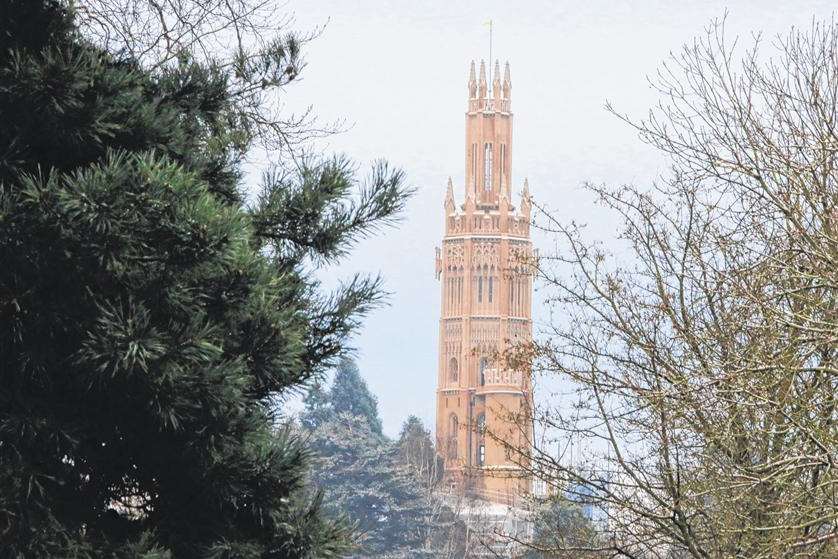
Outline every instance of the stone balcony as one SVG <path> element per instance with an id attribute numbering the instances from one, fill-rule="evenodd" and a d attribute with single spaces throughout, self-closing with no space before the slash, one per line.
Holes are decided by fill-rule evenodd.
<path id="1" fill-rule="evenodd" d="M 521 391 L 523 389 L 522 374 L 520 371 L 515 371 L 506 369 L 492 368 L 484 371 L 485 383 L 477 389 L 478 393 L 500 389 Z"/>

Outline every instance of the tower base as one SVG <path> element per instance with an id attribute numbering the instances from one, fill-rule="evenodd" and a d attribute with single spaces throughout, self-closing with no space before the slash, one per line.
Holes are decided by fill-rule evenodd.
<path id="1" fill-rule="evenodd" d="M 482 468 L 457 468 L 450 470 L 446 470 L 444 478 L 449 491 L 454 492 L 470 499 L 482 501 L 486 503 L 514 507 L 522 506 L 532 493 L 531 478 L 523 469 L 516 466 L 497 466 Z"/>

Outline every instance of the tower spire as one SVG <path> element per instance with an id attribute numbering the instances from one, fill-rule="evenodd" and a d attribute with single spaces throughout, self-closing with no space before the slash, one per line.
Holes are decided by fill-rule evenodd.
<path id="1" fill-rule="evenodd" d="M 480 99 L 485 99 L 487 96 L 487 88 L 486 69 L 484 60 L 481 59 L 480 64 L 479 73 L 478 90 L 478 94 Z"/>
<path id="2" fill-rule="evenodd" d="M 523 188 L 521 196 L 521 213 L 528 221 L 531 215 L 532 205 L 532 199 L 529 188 L 528 178 L 525 178 L 524 181 Z"/>
<path id="3" fill-rule="evenodd" d="M 456 207 L 455 203 L 453 187 L 453 183 L 451 178 L 449 176 L 447 184 L 444 206 L 448 214 L 454 213 Z"/>
<path id="4" fill-rule="evenodd" d="M 475 64 L 472 60 L 470 64 L 468 84 L 469 94 L 469 98 L 472 99 L 477 97 L 477 81 L 476 79 Z"/>
<path id="5" fill-rule="evenodd" d="M 501 89 L 500 68 L 499 63 L 496 59 L 494 66 L 493 78 L 492 85 L 492 97 L 499 101 L 501 97 Z M 494 108 L 498 109 L 501 107 L 496 107 Z"/>

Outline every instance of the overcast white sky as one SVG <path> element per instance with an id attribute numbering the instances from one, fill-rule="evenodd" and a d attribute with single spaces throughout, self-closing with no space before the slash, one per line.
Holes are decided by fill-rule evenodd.
<path id="1" fill-rule="evenodd" d="M 728 33 L 747 41 L 754 30 L 771 38 L 795 25 L 809 27 L 813 17 L 831 18 L 834 3 L 813 0 L 761 1 L 509 1 L 359 2 L 331 0 L 291 1 L 288 6 L 296 15 L 297 27 L 303 30 L 326 24 L 323 35 L 308 46 L 303 79 L 288 90 L 288 108 L 298 109 L 310 103 L 323 120 L 346 118 L 354 126 L 329 140 L 325 149 L 348 154 L 364 167 L 380 156 L 403 169 L 417 191 L 400 226 L 362 243 L 334 274 L 347 278 L 354 270 L 382 274 L 392 295 L 390 306 L 373 312 L 354 341 L 360 369 L 377 397 L 386 433 L 396 436 L 403 420 L 412 412 L 433 426 L 438 340 L 439 284 L 434 278 L 434 250 L 442 236 L 442 204 L 447 176 L 453 177 L 458 202 L 462 200 L 464 128 L 468 61 L 488 57 L 487 18 L 494 20 L 494 56 L 512 67 L 514 127 L 513 177 L 516 193 L 527 176 L 533 195 L 569 219 L 589 223 L 594 236 L 613 236 L 614 220 L 594 208 L 588 194 L 580 189 L 583 182 L 649 184 L 667 165 L 639 141 L 633 132 L 602 108 L 607 99 L 620 111 L 639 117 L 658 100 L 646 79 L 671 52 L 700 33 L 706 24 L 728 11 Z M 535 309 L 536 323 L 550 319 L 542 309 Z M 536 246 L 548 242 L 536 237 Z"/>

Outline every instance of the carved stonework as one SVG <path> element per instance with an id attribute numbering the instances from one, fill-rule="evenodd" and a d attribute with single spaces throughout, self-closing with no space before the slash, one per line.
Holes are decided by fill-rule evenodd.
<path id="1" fill-rule="evenodd" d="M 500 324 L 497 320 L 489 319 L 476 319 L 472 321 L 471 330 L 471 342 L 473 351 L 478 354 L 482 354 L 486 355 L 491 354 L 498 350 L 500 339 Z"/>
<path id="2" fill-rule="evenodd" d="M 531 272 L 530 268 L 532 263 L 532 252 L 529 243 L 525 244 L 512 244 L 509 249 L 506 269 L 512 273 L 518 275 L 529 275 Z"/>
<path id="3" fill-rule="evenodd" d="M 464 254 L 464 248 L 462 243 L 446 243 L 445 248 L 445 260 L 447 269 L 452 271 L 460 269 L 461 270 L 464 266 L 465 261 Z"/>
<path id="4" fill-rule="evenodd" d="M 531 327 L 529 321 L 510 319 L 508 329 L 509 327 L 509 337 L 510 341 L 513 345 L 516 344 L 529 341 L 531 338 Z"/>
<path id="5" fill-rule="evenodd" d="M 498 268 L 500 260 L 499 253 L 499 242 L 485 241 L 473 244 L 472 261 L 472 269 L 478 269 L 485 266 Z"/>
<path id="6" fill-rule="evenodd" d="M 492 368 L 485 371 L 485 377 L 486 385 L 491 385 L 495 386 L 500 385 L 518 388 L 522 387 L 523 377 L 521 371 L 513 371 L 505 369 Z"/>
<path id="7" fill-rule="evenodd" d="M 462 324 L 458 321 L 450 320 L 445 323 L 444 331 L 443 352 L 445 356 L 454 356 L 459 357 L 462 352 Z"/>

